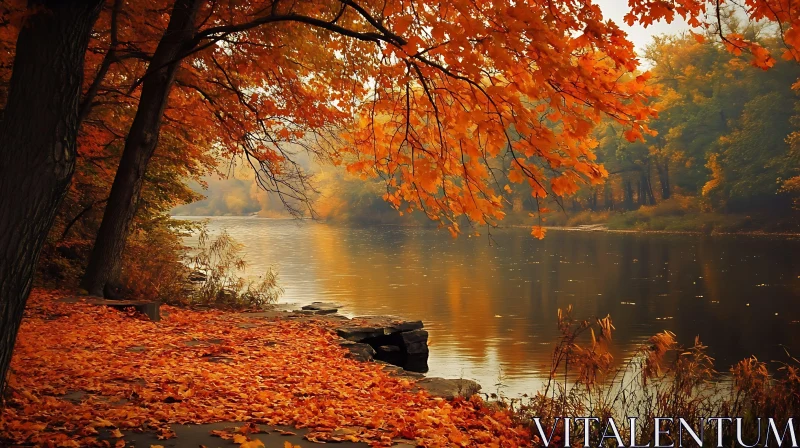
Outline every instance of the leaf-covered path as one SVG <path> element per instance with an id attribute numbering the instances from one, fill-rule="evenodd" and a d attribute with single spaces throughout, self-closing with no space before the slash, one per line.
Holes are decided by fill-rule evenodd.
<path id="1" fill-rule="evenodd" d="M 528 444 L 528 432 L 514 425 L 508 414 L 486 406 L 480 399 L 445 401 L 414 390 L 411 380 L 391 376 L 377 363 L 361 363 L 345 357 L 345 351 L 335 343 L 336 337 L 323 323 L 245 317 L 240 314 L 163 307 L 166 316 L 158 323 L 103 307 L 58 301 L 64 294 L 37 289 L 31 295 L 12 364 L 11 395 L 0 421 L 0 441 L 45 446 L 124 446 L 124 436 L 103 440 L 102 434 L 147 430 L 167 439 L 175 436 L 169 425 L 235 421 L 309 428 L 306 439 L 363 441 L 376 446 L 389 446 L 397 439 L 408 439 L 424 446 L 520 446 Z"/>

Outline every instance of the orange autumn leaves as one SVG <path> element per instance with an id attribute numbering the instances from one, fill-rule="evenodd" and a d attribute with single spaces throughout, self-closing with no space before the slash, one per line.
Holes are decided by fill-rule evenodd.
<path id="1" fill-rule="evenodd" d="M 203 4 L 196 42 L 179 70 L 164 121 L 161 140 L 176 148 L 164 158 L 179 161 L 168 168 L 190 178 L 211 168 L 207 155 L 242 156 L 259 171 L 259 182 L 267 189 L 281 190 L 288 201 L 308 199 L 304 192 L 310 185 L 298 154 L 306 149 L 321 158 L 346 165 L 351 172 L 386 180 L 385 200 L 402 212 L 419 210 L 457 235 L 462 231 L 456 223 L 465 217 L 475 224 L 495 225 L 503 219 L 512 194 L 503 187 L 508 184 L 534 202 L 571 195 L 581 184 L 601 182 L 607 173 L 595 160 L 593 130 L 602 117 L 611 117 L 624 127 L 626 139 L 635 140 L 652 133 L 646 124 L 657 115 L 648 101 L 657 94 L 646 73 L 641 73 L 633 46 L 616 24 L 605 19 L 598 5 L 589 0 L 500 0 L 496 1 L 442 0 L 420 3 L 407 0 L 371 1 L 336 0 L 287 2 L 222 0 Z M 108 160 L 129 126 L 139 93 L 138 83 L 168 20 L 169 0 L 143 2 L 122 2 L 116 38 L 112 39 L 111 5 L 105 5 L 87 55 L 86 90 L 112 45 L 117 52 L 100 92 L 101 97 L 81 131 L 80 154 L 94 161 Z M 693 27 L 706 27 L 714 35 L 716 7 L 735 3 L 721 0 L 630 0 L 626 23 L 646 26 L 660 20 L 683 18 Z M 790 0 L 747 0 L 740 4 L 752 19 L 785 24 L 783 58 L 800 60 L 799 4 Z M 734 53 L 746 52 L 755 66 L 769 68 L 777 56 L 738 35 L 718 31 L 723 43 Z M 88 172 L 89 181 L 106 178 L 113 168 Z"/>
<path id="2" fill-rule="evenodd" d="M 388 182 L 384 199 L 401 211 L 418 209 L 457 235 L 461 231 L 457 223 L 462 216 L 474 223 L 494 225 L 504 218 L 508 192 L 503 186 L 515 183 L 537 202 L 549 196 L 569 196 L 584 182 L 599 182 L 606 172 L 595 161 L 592 128 L 602 117 L 609 114 L 630 129 L 632 139 L 650 131 L 644 121 L 656 114 L 646 103 L 655 92 L 642 77 L 627 75 L 636 68 L 634 49 L 617 26 L 603 20 L 599 7 L 588 2 L 561 3 L 557 8 L 543 2 L 445 2 L 411 13 L 412 2 L 397 1 L 384 12 L 387 26 L 394 35 L 374 58 L 374 71 L 364 110 L 346 135 L 349 144 L 344 151 L 344 161 L 352 172 L 381 177 Z"/>
<path id="3" fill-rule="evenodd" d="M 783 59 L 800 61 L 800 5 L 790 0 L 747 0 L 741 3 L 722 0 L 709 2 L 697 0 L 679 0 L 675 1 L 655 0 L 631 0 L 629 4 L 631 9 L 624 19 L 628 25 L 640 24 L 648 25 L 662 19 L 669 23 L 678 17 L 685 19 L 690 26 L 697 28 L 703 27 L 719 37 L 727 50 L 736 55 L 742 55 L 745 51 L 751 55 L 751 65 L 767 70 L 775 64 L 775 57 L 765 48 L 758 43 L 747 39 L 741 34 L 730 32 L 721 28 L 722 21 L 717 19 L 722 9 L 733 6 L 746 14 L 751 21 L 779 24 L 782 37 L 785 47 L 780 55 Z"/>
<path id="4" fill-rule="evenodd" d="M 610 116 L 626 128 L 624 135 L 631 142 L 652 133 L 646 122 L 657 116 L 647 101 L 657 95 L 647 73 L 635 74 L 638 62 L 631 43 L 614 23 L 604 20 L 598 6 L 588 1 L 535 2 L 531 1 L 469 2 L 449 1 L 416 10 L 411 2 L 390 2 L 381 15 L 391 34 L 376 56 L 365 106 L 348 135 L 344 158 L 350 171 L 387 180 L 386 201 L 402 212 L 418 209 L 456 235 L 462 231 L 457 224 L 463 216 L 476 225 L 495 225 L 503 218 L 511 197 L 503 185 L 514 184 L 538 204 L 543 199 L 571 196 L 583 183 L 599 183 L 608 174 L 595 160 L 592 130 L 602 116 Z M 672 21 L 680 15 L 693 27 L 705 27 L 713 34 L 715 8 L 726 1 L 709 2 L 693 0 L 633 0 L 626 22 L 647 26 L 658 20 Z M 743 7 L 753 19 L 787 24 L 785 58 L 799 59 L 797 33 L 800 15 L 799 6 L 788 0 L 747 0 Z M 766 49 L 735 34 L 718 31 L 723 43 L 733 53 L 747 52 L 753 65 L 767 70 L 775 61 Z M 542 218 L 532 231 L 535 237 L 543 237 Z"/>
<path id="5" fill-rule="evenodd" d="M 474 445 L 489 446 L 524 446 L 530 434 L 515 425 L 508 414 L 488 407 L 479 400 L 447 402 L 413 390 L 411 381 L 387 375 L 379 364 L 357 362 L 345 357 L 332 332 L 320 324 L 264 319 L 214 311 L 200 312 L 166 307 L 163 322 L 155 323 L 101 307 L 58 302 L 60 295 L 36 289 L 31 296 L 12 364 L 11 395 L 0 421 L 0 441 L 45 446 L 112 446 L 123 438 L 100 441 L 96 434 L 101 430 L 131 431 L 151 430 L 163 438 L 173 437 L 168 424 L 232 421 L 259 424 L 310 427 L 309 439 L 334 440 L 338 428 L 351 428 L 347 436 L 381 447 L 400 437 L 428 446 Z M 65 394 L 86 393 L 78 398 L 64 399 Z"/>

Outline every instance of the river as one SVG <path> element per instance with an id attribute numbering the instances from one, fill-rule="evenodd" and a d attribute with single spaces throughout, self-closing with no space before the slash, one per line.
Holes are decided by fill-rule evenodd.
<path id="1" fill-rule="evenodd" d="M 276 267 L 285 293 L 281 301 L 300 305 L 319 300 L 344 304 L 341 313 L 350 316 L 385 314 L 423 320 L 430 335 L 429 375 L 476 379 L 488 393 L 499 391 L 510 396 L 533 392 L 547 376 L 554 342 L 558 338 L 557 310 L 573 304 L 575 317 L 587 318 L 610 315 L 615 327 L 612 352 L 617 362 L 622 362 L 653 334 L 667 329 L 677 334 L 679 342 L 689 345 L 698 335 L 723 373 L 739 359 L 754 355 L 761 360 L 786 360 L 785 349 L 800 355 L 800 239 L 741 236 L 710 236 L 561 231 L 552 230 L 542 242 L 531 237 L 526 229 L 494 229 L 492 242 L 486 236 L 450 238 L 449 232 L 426 228 L 381 226 L 356 228 L 305 221 L 240 217 L 214 217 L 207 222 L 212 234 L 225 230 L 245 246 L 249 274 L 261 273 L 269 266 Z"/>

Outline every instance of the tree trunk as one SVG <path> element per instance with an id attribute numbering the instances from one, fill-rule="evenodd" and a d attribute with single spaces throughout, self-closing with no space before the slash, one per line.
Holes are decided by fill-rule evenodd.
<path id="1" fill-rule="evenodd" d="M 652 183 L 652 169 L 649 161 L 646 166 L 645 179 L 644 177 L 646 190 L 645 192 L 646 196 L 647 204 L 652 206 L 656 204 L 655 196 L 653 192 Z"/>
<path id="2" fill-rule="evenodd" d="M 634 205 L 633 200 L 633 188 L 631 180 L 627 179 L 623 181 L 623 208 L 626 210 L 632 210 Z"/>
<path id="3" fill-rule="evenodd" d="M 640 171 L 640 176 L 637 182 L 637 200 L 638 206 L 652 205 L 656 204 L 653 195 L 649 173 L 649 169 L 645 168 Z"/>
<path id="4" fill-rule="evenodd" d="M 656 165 L 660 183 L 662 196 L 662 200 L 668 200 L 671 196 L 671 189 L 669 177 L 669 165 L 668 161 L 664 161 L 663 165 L 658 163 Z"/>
<path id="5" fill-rule="evenodd" d="M 74 171 L 79 104 L 84 70 L 84 58 L 91 30 L 99 12 L 101 1 L 45 1 L 29 1 L 28 7 L 30 14 L 18 37 L 7 102 L 0 125 L 0 234 L 0 387 L 5 383 L 17 334 L 29 293 L 36 264 L 45 239 L 53 223 L 56 212 L 64 197 Z"/>
<path id="6" fill-rule="evenodd" d="M 102 200 L 94 201 L 87 206 L 83 208 L 80 212 L 67 223 L 58 241 L 63 241 L 68 235 L 71 229 L 84 215 L 90 211 L 96 206 L 100 204 L 104 203 L 108 200 L 104 199 Z M 80 116 L 79 119 L 80 122 Z"/>
<path id="7" fill-rule="evenodd" d="M 611 185 L 607 182 L 604 187 L 604 208 L 607 210 L 613 210 L 614 208 L 613 195 L 613 191 Z"/>
<path id="8" fill-rule="evenodd" d="M 645 205 L 644 191 L 642 179 L 640 174 L 640 179 L 638 180 L 636 184 L 637 200 L 637 208 L 642 206 Z"/>
<path id="9" fill-rule="evenodd" d="M 175 76 L 188 42 L 194 37 L 197 11 L 203 0 L 175 0 L 169 24 L 154 54 L 142 83 L 142 91 L 136 114 L 127 138 L 121 160 L 110 193 L 108 201 L 82 285 L 91 294 L 101 296 L 106 284 L 116 284 L 120 273 L 122 256 L 132 220 L 135 214 L 147 167 L 157 145 L 161 122 Z"/>

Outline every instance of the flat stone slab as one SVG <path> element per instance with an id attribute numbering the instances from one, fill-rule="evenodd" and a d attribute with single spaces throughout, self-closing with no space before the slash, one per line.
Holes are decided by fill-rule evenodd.
<path id="1" fill-rule="evenodd" d="M 400 377 L 414 379 L 421 379 L 426 378 L 424 374 L 407 370 L 400 367 L 387 362 L 381 361 L 375 361 L 378 363 L 383 365 L 383 370 L 389 374 L 396 377 Z"/>
<path id="2" fill-rule="evenodd" d="M 482 390 L 480 384 L 472 380 L 466 379 L 448 379 L 436 377 L 429 377 L 416 382 L 415 387 L 426 391 L 433 396 L 451 400 L 457 397 L 461 397 L 468 398 Z"/>
<path id="3" fill-rule="evenodd" d="M 310 304 L 301 307 L 302 310 L 314 311 L 320 314 L 325 314 L 327 313 L 332 314 L 337 312 L 343 306 L 338 304 L 327 302 L 314 302 Z"/>
<path id="4" fill-rule="evenodd" d="M 332 315 L 337 313 L 338 309 L 333 308 L 331 309 L 321 309 L 317 310 L 305 309 L 295 310 L 290 314 L 303 315 Z"/>
<path id="5" fill-rule="evenodd" d="M 350 325 L 340 327 L 336 330 L 338 335 L 343 338 L 351 341 L 358 342 L 371 338 L 391 335 L 396 333 L 407 332 L 422 329 L 424 325 L 422 321 L 408 321 L 396 320 L 386 317 L 356 317 L 351 320 Z"/>

